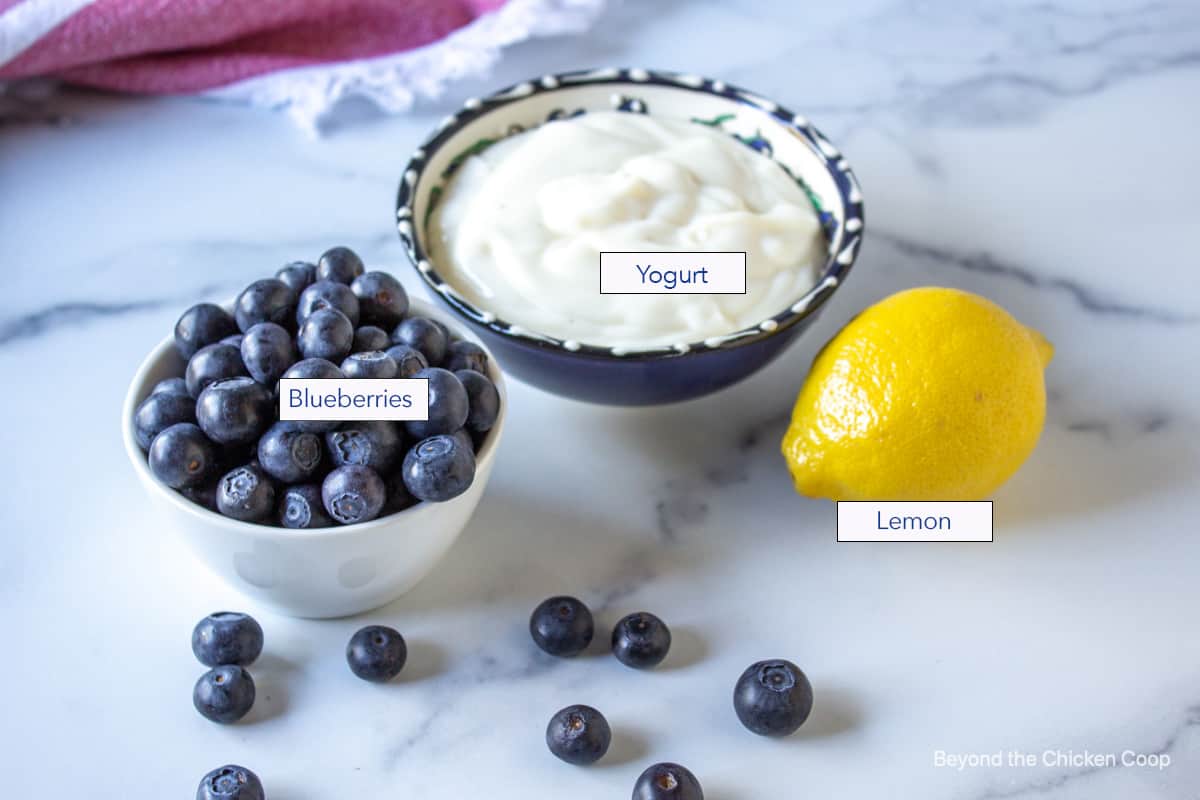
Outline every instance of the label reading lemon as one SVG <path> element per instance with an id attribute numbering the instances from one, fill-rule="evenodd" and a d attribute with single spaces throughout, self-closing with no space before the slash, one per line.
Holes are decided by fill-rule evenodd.
<path id="1" fill-rule="evenodd" d="M 817 356 L 798 397 L 781 446 L 798 491 L 803 495 L 838 500 L 978 500 L 989 496 L 1017 470 L 1035 447 L 1045 419 L 1044 370 L 1054 350 L 1040 334 L 1022 325 L 1001 307 L 978 295 L 950 288 L 926 287 L 900 292 L 863 311 L 840 331 Z"/>

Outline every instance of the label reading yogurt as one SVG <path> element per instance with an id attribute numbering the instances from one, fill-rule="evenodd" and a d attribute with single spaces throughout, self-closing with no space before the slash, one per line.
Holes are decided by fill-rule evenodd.
<path id="1" fill-rule="evenodd" d="M 600 252 L 600 294 L 745 294 L 747 282 L 747 254 L 743 252 Z"/>

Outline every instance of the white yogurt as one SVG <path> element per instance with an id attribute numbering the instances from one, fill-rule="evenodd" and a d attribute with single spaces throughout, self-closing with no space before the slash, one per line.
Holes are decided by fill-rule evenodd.
<path id="1" fill-rule="evenodd" d="M 472 303 L 528 330 L 576 342 L 626 349 L 679 345 L 722 336 L 756 325 L 783 310 L 811 287 L 826 246 L 816 214 L 804 191 L 780 166 L 721 131 L 700 124 L 630 113 L 596 112 L 552 122 L 501 141 L 463 163 L 436 207 L 429 228 L 433 261 L 447 282 Z M 747 290 L 746 294 L 600 295 L 597 287 L 600 251 L 743 251 L 747 253 Z"/>

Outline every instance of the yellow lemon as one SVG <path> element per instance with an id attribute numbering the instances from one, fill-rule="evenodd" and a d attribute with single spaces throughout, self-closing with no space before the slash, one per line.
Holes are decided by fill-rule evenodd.
<path id="1" fill-rule="evenodd" d="M 849 322 L 819 353 L 797 399 L 782 447 L 797 489 L 803 495 L 840 500 L 975 500 L 987 497 L 1019 468 L 1035 447 L 1045 419 L 1044 370 L 1054 350 L 1040 334 L 1020 324 L 1007 311 L 983 297 L 955 289 L 926 287 L 899 292 L 871 307 Z"/>

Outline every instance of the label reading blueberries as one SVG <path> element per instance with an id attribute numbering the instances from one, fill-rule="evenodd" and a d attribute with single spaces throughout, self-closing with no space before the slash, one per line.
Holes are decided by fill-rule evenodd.
<path id="1" fill-rule="evenodd" d="M 746 294 L 747 256 L 745 252 L 600 252 L 600 294 Z"/>
<path id="2" fill-rule="evenodd" d="M 298 379 L 284 378 L 279 381 L 280 420 L 288 421 L 327 420 L 347 421 L 352 420 L 390 420 L 394 421 L 429 420 L 429 381 L 424 378 L 394 379 Z"/>

